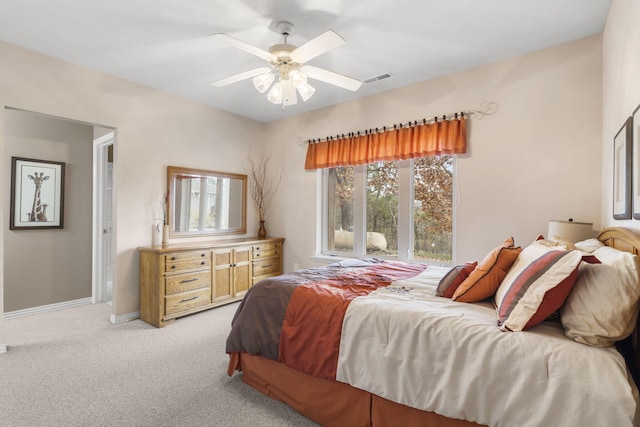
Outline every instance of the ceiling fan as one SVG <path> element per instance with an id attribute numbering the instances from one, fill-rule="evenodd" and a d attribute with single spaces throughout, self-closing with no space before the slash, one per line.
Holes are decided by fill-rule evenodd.
<path id="1" fill-rule="evenodd" d="M 363 82 L 350 77 L 306 64 L 310 60 L 345 43 L 344 39 L 332 30 L 328 30 L 298 47 L 287 43 L 287 39 L 292 33 L 294 25 L 289 22 L 283 21 L 278 23 L 276 27 L 284 38 L 284 42 L 270 47 L 268 51 L 259 48 L 226 34 L 220 33 L 212 35 L 231 45 L 254 55 L 268 62 L 268 66 L 264 66 L 237 74 L 212 83 L 213 86 L 220 87 L 251 78 L 257 90 L 263 94 L 270 88 L 266 99 L 275 104 L 281 104 L 283 108 L 288 105 L 293 105 L 297 103 L 297 93 L 306 102 L 314 93 L 315 89 L 307 82 L 307 78 L 318 80 L 353 91 L 357 91 Z"/>

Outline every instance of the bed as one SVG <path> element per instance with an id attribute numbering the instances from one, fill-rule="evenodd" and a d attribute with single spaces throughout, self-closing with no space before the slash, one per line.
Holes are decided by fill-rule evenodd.
<path id="1" fill-rule="evenodd" d="M 582 245 L 541 239 L 522 248 L 506 241 L 480 261 L 450 268 L 380 260 L 349 260 L 263 280 L 250 289 L 237 309 L 227 341 L 228 375 L 241 371 L 243 382 L 271 397 L 284 402 L 302 414 L 324 426 L 385 426 L 392 425 L 451 426 L 495 426 L 592 425 L 639 426 L 637 410 L 638 396 L 638 301 L 640 297 L 638 254 L 640 235 L 630 229 L 608 228 Z M 499 287 L 484 288 L 489 278 L 499 281 Z M 474 275 L 480 278 L 467 287 Z M 490 260 L 492 268 L 482 271 Z"/>

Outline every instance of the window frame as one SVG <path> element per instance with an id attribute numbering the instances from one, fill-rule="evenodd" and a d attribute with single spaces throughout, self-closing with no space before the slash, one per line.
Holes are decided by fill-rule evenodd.
<path id="1" fill-rule="evenodd" d="M 354 247 L 352 252 L 328 250 L 328 234 L 327 230 L 329 225 L 328 186 L 329 168 L 318 169 L 317 175 L 318 189 L 318 215 L 319 219 L 316 231 L 317 239 L 316 261 L 333 261 L 337 258 L 361 258 L 372 257 L 366 253 L 366 195 L 367 164 L 354 166 L 354 204 L 353 208 L 354 238 Z M 442 265 L 453 265 L 455 261 L 455 240 L 456 208 L 458 204 L 458 189 L 457 156 L 451 154 L 453 167 L 452 186 L 452 223 L 451 227 L 452 245 L 452 258 L 450 262 L 439 262 L 426 260 L 414 259 L 413 238 L 413 231 L 414 210 L 411 205 L 414 198 L 413 178 L 414 174 L 414 159 L 398 160 L 398 178 L 399 182 L 398 205 L 398 247 L 396 256 L 374 256 L 377 258 L 411 262 Z"/>

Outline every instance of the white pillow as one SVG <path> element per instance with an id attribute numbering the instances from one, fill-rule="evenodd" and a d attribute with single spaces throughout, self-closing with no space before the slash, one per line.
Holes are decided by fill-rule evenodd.
<path id="1" fill-rule="evenodd" d="M 575 243 L 576 249 L 581 250 L 588 253 L 591 253 L 600 248 L 606 246 L 602 242 L 595 238 L 592 238 Z"/>
<path id="2" fill-rule="evenodd" d="M 568 337 L 580 343 L 598 347 L 607 347 L 629 336 L 635 327 L 638 315 L 638 302 L 640 298 L 640 266 L 638 256 L 604 246 L 592 252 L 603 264 L 582 264 L 579 268 L 579 274 L 575 285 L 560 311 L 561 322 Z"/>

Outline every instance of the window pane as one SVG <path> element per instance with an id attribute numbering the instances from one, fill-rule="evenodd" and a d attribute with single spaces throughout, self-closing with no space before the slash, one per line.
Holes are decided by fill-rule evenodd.
<path id="1" fill-rule="evenodd" d="M 328 209 L 327 216 L 328 222 L 327 251 L 353 252 L 353 217 L 354 195 L 354 167 L 340 167 L 329 169 L 328 174 L 328 201 L 327 205 Z"/>
<path id="2" fill-rule="evenodd" d="M 366 254 L 371 255 L 386 255 L 397 256 L 398 240 L 398 161 L 392 162 L 380 162 L 367 165 L 367 197 L 366 202 L 367 230 Z"/>
<path id="3" fill-rule="evenodd" d="M 452 155 L 414 159 L 414 232 L 413 236 L 414 246 L 414 259 L 440 261 L 451 261 L 452 251 L 453 159 Z"/>

